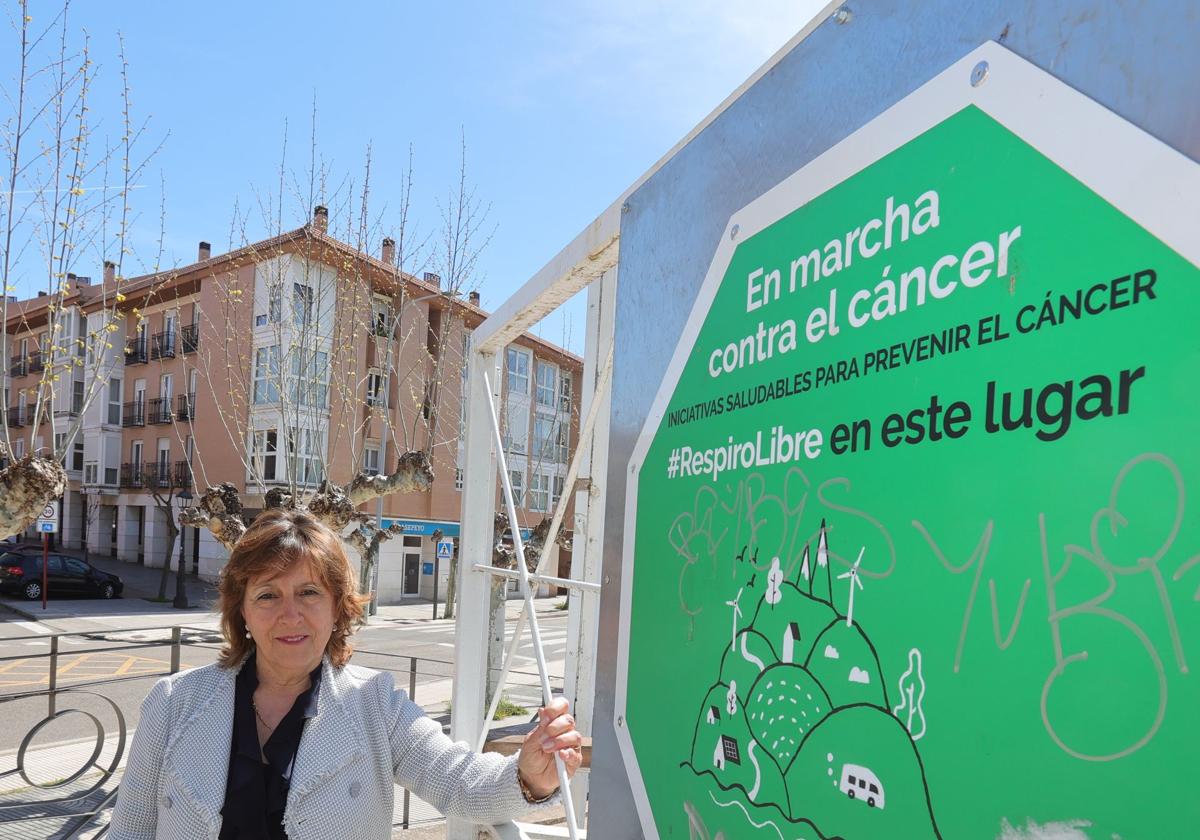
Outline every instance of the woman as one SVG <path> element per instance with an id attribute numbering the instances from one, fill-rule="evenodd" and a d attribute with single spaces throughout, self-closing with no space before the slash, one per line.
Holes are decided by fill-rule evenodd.
<path id="1" fill-rule="evenodd" d="M 349 637 L 362 614 L 363 599 L 354 592 L 353 574 L 338 535 L 304 511 L 271 510 L 259 516 L 234 549 L 220 581 L 220 608 L 226 644 L 217 663 L 161 679 L 145 700 L 111 822 L 108 839 L 331 840 L 335 838 L 391 838 L 394 783 L 402 785 L 447 814 L 486 824 L 503 822 L 551 798 L 558 788 L 554 755 L 561 756 L 571 774 L 579 767 L 581 739 L 561 697 L 541 711 L 518 756 L 479 755 L 452 741 L 393 682 L 390 674 L 351 665 Z"/>

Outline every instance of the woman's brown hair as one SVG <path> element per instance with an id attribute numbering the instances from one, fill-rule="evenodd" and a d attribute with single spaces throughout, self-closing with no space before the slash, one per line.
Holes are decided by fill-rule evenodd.
<path id="1" fill-rule="evenodd" d="M 370 598 L 356 593 L 354 575 L 340 538 L 334 531 L 307 512 L 299 510 L 271 509 L 259 515 L 235 545 L 228 562 L 221 573 L 219 582 L 221 625 L 226 644 L 220 652 L 219 661 L 223 667 L 235 667 L 252 651 L 253 641 L 247 638 L 242 606 L 246 589 L 250 581 L 264 574 L 272 576 L 286 570 L 294 561 L 308 562 L 317 578 L 331 593 L 334 603 L 335 626 L 325 651 L 335 668 L 345 665 L 353 652 L 348 640 L 353 628 L 362 618 L 364 605 Z"/>

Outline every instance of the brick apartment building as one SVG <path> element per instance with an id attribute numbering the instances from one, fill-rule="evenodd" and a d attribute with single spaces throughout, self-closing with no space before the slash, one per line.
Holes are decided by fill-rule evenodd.
<path id="1" fill-rule="evenodd" d="M 402 450 L 430 449 L 435 477 L 431 493 L 394 495 L 363 507 L 406 532 L 382 546 L 377 590 L 382 604 L 433 593 L 437 531 L 457 539 L 462 485 L 462 419 L 466 351 L 471 330 L 486 317 L 475 292 L 463 300 L 432 274 L 417 278 L 394 267 L 394 243 L 383 239 L 378 259 L 328 234 L 325 208 L 317 208 L 309 225 L 217 256 L 201 242 L 196 263 L 153 275 L 118 282 L 110 263 L 101 282 L 71 276 L 54 338 L 49 332 L 53 295 L 10 303 L 5 335 L 9 353 L 4 378 L 4 404 L 14 457 L 47 448 L 80 416 L 82 428 L 65 460 L 70 483 L 60 509 L 62 544 L 135 563 L 161 567 L 169 550 L 166 517 L 212 484 L 231 482 L 252 516 L 272 488 L 314 489 L 323 476 L 342 484 L 359 471 L 390 472 Z M 538 522 L 558 502 L 577 429 L 582 359 L 529 333 L 507 347 L 503 380 L 505 445 L 523 527 Z M 215 578 L 227 554 L 205 529 L 184 529 L 183 546 L 186 567 L 203 578 Z M 36 391 L 49 364 L 59 378 L 44 385 L 54 390 L 53 416 L 32 427 Z M 440 563 L 439 591 L 444 594 L 447 563 Z M 570 560 L 563 551 L 556 568 L 565 575 Z M 84 408 L 94 382 L 99 391 Z M 114 305 L 119 316 L 106 331 Z"/>

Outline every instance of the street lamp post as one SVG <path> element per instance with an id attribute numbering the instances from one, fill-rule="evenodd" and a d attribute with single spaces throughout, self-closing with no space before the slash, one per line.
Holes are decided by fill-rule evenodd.
<path id="1" fill-rule="evenodd" d="M 176 578 L 176 591 L 172 606 L 177 609 L 189 609 L 189 604 L 186 592 L 185 573 L 185 548 L 184 529 L 181 522 L 178 530 L 180 544 L 178 566 Z M 191 492 L 185 489 L 180 492 L 177 497 L 180 504 L 180 514 L 190 506 L 193 496 Z"/>

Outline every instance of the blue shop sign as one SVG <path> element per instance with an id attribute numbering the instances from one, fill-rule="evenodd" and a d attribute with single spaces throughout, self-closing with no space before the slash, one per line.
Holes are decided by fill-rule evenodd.
<path id="1" fill-rule="evenodd" d="M 383 518 L 383 527 L 386 529 L 397 523 L 406 535 L 423 536 L 432 536 L 435 530 L 441 530 L 444 537 L 460 537 L 460 527 L 459 523 Z M 531 529 L 521 528 L 522 539 L 528 539 L 531 534 Z"/>
<path id="2" fill-rule="evenodd" d="M 461 531 L 458 523 L 415 520 L 394 519 L 383 518 L 384 529 L 389 528 L 394 524 L 398 524 L 406 535 L 432 536 L 435 530 L 441 530 L 444 536 L 457 537 Z"/>

